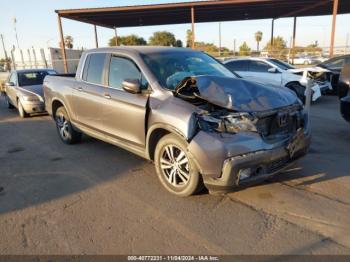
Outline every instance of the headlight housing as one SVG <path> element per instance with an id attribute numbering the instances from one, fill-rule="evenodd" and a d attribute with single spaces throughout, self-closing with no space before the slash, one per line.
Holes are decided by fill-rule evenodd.
<path id="1" fill-rule="evenodd" d="M 199 115 L 198 120 L 198 124 L 200 129 L 207 131 L 213 132 L 215 131 L 223 133 L 227 133 L 250 132 L 258 132 L 252 116 L 247 113 L 234 113 L 227 115 L 223 116 L 215 117 L 211 115 Z"/>
<path id="2" fill-rule="evenodd" d="M 36 96 L 23 96 L 21 97 L 24 101 L 29 102 L 37 102 L 41 100 Z"/>

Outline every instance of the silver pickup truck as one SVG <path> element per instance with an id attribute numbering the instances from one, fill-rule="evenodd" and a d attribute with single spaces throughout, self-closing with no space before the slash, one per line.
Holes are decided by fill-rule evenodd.
<path id="1" fill-rule="evenodd" d="M 153 47 L 118 47 L 91 50 L 84 53 L 79 64 L 75 77 L 47 76 L 44 82 L 44 93 L 46 109 L 56 122 L 57 130 L 62 141 L 68 144 L 79 142 L 83 133 L 121 147 L 147 159 L 154 161 L 157 174 L 162 185 L 169 191 L 179 196 L 187 196 L 195 193 L 206 187 L 213 193 L 224 192 L 240 185 L 247 185 L 278 173 L 306 154 L 310 143 L 310 135 L 306 113 L 301 102 L 292 91 L 284 88 L 278 89 L 242 79 L 213 58 L 201 52 L 183 48 Z"/>

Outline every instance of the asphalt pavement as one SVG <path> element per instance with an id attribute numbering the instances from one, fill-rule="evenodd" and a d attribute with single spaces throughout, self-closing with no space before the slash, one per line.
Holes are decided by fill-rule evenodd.
<path id="1" fill-rule="evenodd" d="M 50 116 L 36 116 L 21 120 L 16 110 L 7 109 L 2 96 L 0 100 L 0 254 L 207 254 L 350 254 L 350 125 L 339 116 L 339 103 L 336 97 L 323 97 L 312 105 L 312 127 L 313 139 L 310 153 L 293 168 L 264 183 L 221 196 L 212 196 L 206 192 L 192 197 L 180 198 L 166 192 L 157 179 L 153 164 L 124 150 L 86 136 L 79 145 L 65 145 L 60 141 Z"/>

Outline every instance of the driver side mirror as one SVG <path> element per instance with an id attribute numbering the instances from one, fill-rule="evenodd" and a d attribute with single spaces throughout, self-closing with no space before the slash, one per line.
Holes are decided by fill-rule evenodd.
<path id="1" fill-rule="evenodd" d="M 280 72 L 276 69 L 278 68 L 273 67 L 271 68 L 269 68 L 268 71 L 270 73 L 277 73 Z"/>
<path id="2" fill-rule="evenodd" d="M 7 82 L 6 81 L 5 86 L 10 87 L 10 86 L 14 86 L 16 85 L 12 82 Z"/>
<path id="3" fill-rule="evenodd" d="M 139 80 L 137 79 L 126 79 L 122 82 L 122 86 L 124 90 L 130 93 L 136 94 L 141 92 L 141 85 Z"/>

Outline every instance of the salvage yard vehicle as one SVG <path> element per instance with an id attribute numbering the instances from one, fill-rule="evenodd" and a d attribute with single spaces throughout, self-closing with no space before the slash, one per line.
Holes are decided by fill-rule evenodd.
<path id="1" fill-rule="evenodd" d="M 20 117 L 24 118 L 34 113 L 41 113 L 45 112 L 45 107 L 43 93 L 43 89 L 42 85 L 46 75 L 52 75 L 57 73 L 53 70 L 49 69 L 30 69 L 26 70 L 16 70 L 12 71 L 5 83 L 5 97 L 8 108 L 11 109 L 17 107 Z"/>
<path id="2" fill-rule="evenodd" d="M 343 117 L 346 121 L 350 122 L 350 64 L 345 64 L 340 74 L 338 86 L 340 102 L 340 107 L 341 113 Z"/>
<path id="3" fill-rule="evenodd" d="M 237 186 L 249 184 L 276 174 L 288 167 L 295 161 L 306 154 L 310 143 L 308 116 L 299 100 L 292 91 L 286 88 L 275 88 L 248 81 L 237 77 L 218 61 L 204 53 L 184 48 L 156 47 L 117 47 L 96 49 L 84 52 L 79 64 L 75 78 L 58 76 L 46 76 L 44 83 L 44 90 L 46 109 L 55 121 L 59 137 L 66 145 L 79 142 L 83 133 L 104 141 L 121 147 L 147 159 L 154 161 L 157 174 L 162 185 L 170 192 L 179 196 L 188 196 L 201 190 L 204 183 L 210 193 L 227 191 Z"/>
<path id="4" fill-rule="evenodd" d="M 296 65 L 310 65 L 315 64 L 320 61 L 317 60 L 317 59 L 311 56 L 298 56 L 294 57 L 294 59 L 290 58 L 288 62 L 290 63 L 294 63 Z"/>
<path id="5" fill-rule="evenodd" d="M 316 101 L 320 97 L 322 92 L 331 88 L 329 81 L 325 78 L 324 74 L 328 72 L 328 70 L 320 68 L 308 68 L 298 69 L 289 64 L 274 58 L 261 58 L 249 57 L 247 58 L 238 58 L 224 61 L 225 66 L 232 71 L 237 73 L 244 78 L 265 84 L 286 87 L 294 91 L 301 101 L 305 101 L 305 84 L 302 80 L 303 73 L 306 69 L 308 72 L 308 77 L 312 79 L 313 83 L 312 89 L 313 93 L 312 97 L 312 101 Z"/>

